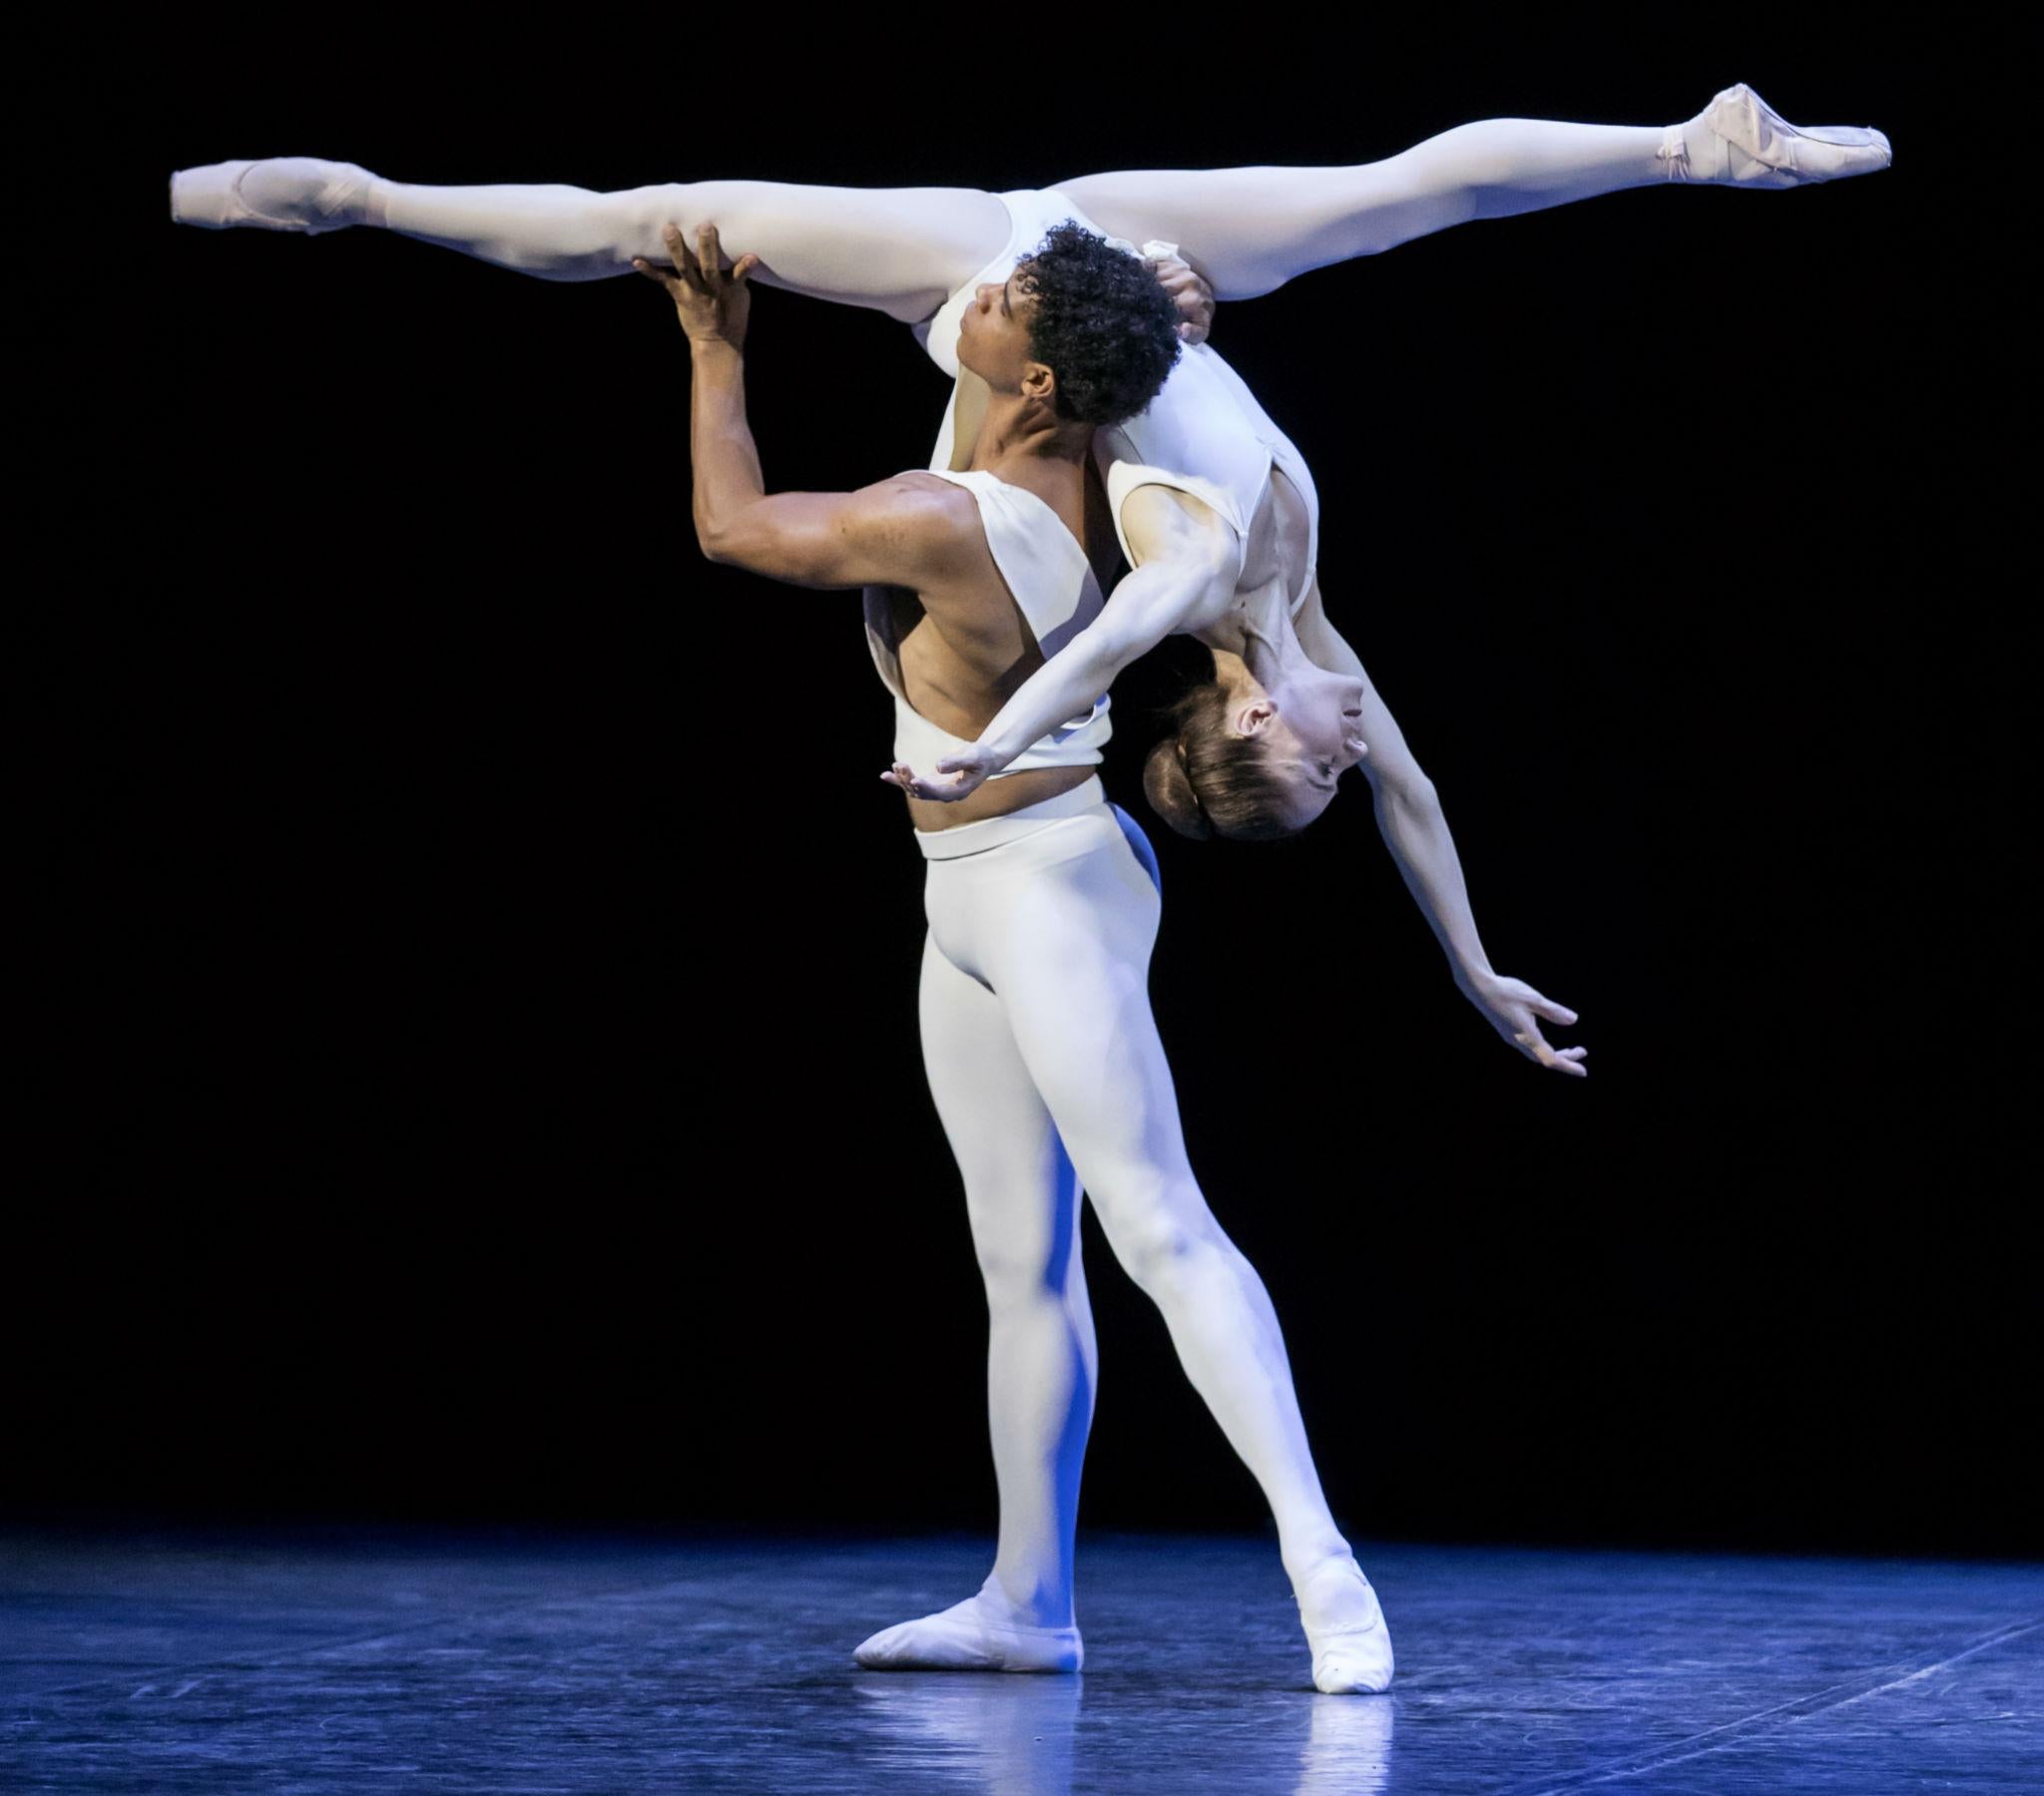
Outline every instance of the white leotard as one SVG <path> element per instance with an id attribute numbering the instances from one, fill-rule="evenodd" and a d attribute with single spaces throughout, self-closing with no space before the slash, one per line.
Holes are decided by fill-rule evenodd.
<path id="1" fill-rule="evenodd" d="M 974 493 L 993 560 L 1047 660 L 1100 615 L 1104 599 L 1084 549 L 1056 511 L 1037 495 L 984 470 L 953 471 L 936 467 L 929 471 Z M 946 731 L 913 708 L 903 686 L 891 589 L 868 586 L 863 594 L 867 642 L 880 675 L 895 697 L 894 756 L 924 774 L 934 772 L 937 758 L 971 747 L 971 743 Z M 1091 708 L 1040 739 L 993 777 L 1046 767 L 1099 764 L 1111 730 L 1109 697 L 1102 693 Z"/>
<path id="2" fill-rule="evenodd" d="M 1141 415 L 1095 432 L 1094 451 L 1124 554 L 1134 565 L 1122 519 L 1123 501 L 1138 485 L 1161 484 L 1189 492 L 1207 503 L 1235 529 L 1245 545 L 1275 463 L 1298 489 L 1306 504 L 1309 522 L 1305 576 L 1287 604 L 1295 616 L 1312 582 L 1316 562 L 1319 513 L 1316 490 L 1301 455 L 1271 419 L 1236 372 L 1209 344 L 1185 345 L 1164 386 Z M 982 282 L 1003 281 L 1052 226 L 1069 219 L 1105 236 L 1065 196 L 1054 190 L 1016 190 L 998 195 L 1011 219 L 1010 238 L 1001 253 L 953 293 L 930 319 L 910 327 L 928 355 L 956 379 L 961 371 L 956 354 L 960 318 Z M 929 463 L 932 472 L 948 468 L 954 448 L 956 388 Z M 1145 243 L 1144 253 L 1168 252 L 1170 245 Z"/>

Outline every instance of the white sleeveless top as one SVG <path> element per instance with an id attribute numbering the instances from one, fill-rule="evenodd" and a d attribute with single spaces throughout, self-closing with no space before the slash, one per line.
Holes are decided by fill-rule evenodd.
<path id="1" fill-rule="evenodd" d="M 1141 484 L 1160 484 L 1184 490 L 1208 503 L 1246 541 L 1275 462 L 1306 501 L 1309 520 L 1307 578 L 1288 603 L 1294 617 L 1302 604 L 1317 564 L 1318 498 L 1302 456 L 1266 413 L 1237 372 L 1207 344 L 1184 345 L 1162 389 L 1138 416 L 1096 431 L 1093 448 L 1124 555 L 1134 565 L 1120 516 L 1125 495 Z M 910 327 L 925 350 L 955 381 L 961 369 L 955 351 L 961 317 L 982 282 L 1004 280 L 1053 225 L 1069 219 L 1131 252 L 1134 246 L 1101 230 L 1057 190 L 1018 190 L 999 194 L 1011 221 L 1010 236 L 1001 253 L 952 294 L 930 319 Z M 954 446 L 955 387 L 929 465 L 937 473 L 948 467 Z M 1175 253 L 1175 245 L 1152 241 L 1142 246 L 1145 255 Z"/>
<path id="2" fill-rule="evenodd" d="M 1082 545 L 1046 500 L 985 470 L 954 471 L 935 467 L 929 472 L 973 492 L 992 557 L 1046 659 L 1052 657 L 1098 616 L 1105 600 Z M 895 698 L 894 756 L 925 776 L 934 773 L 936 759 L 972 745 L 915 711 L 904 690 L 889 588 L 867 587 L 863 594 L 867 642 L 878 672 Z M 1090 709 L 1039 739 L 994 777 L 1047 767 L 1099 764 L 1111 730 L 1108 695 L 1101 694 Z"/>

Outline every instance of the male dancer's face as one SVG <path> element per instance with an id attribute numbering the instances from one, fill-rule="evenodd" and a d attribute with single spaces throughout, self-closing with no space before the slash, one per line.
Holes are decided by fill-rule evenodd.
<path id="1" fill-rule="evenodd" d="M 984 379 L 996 391 L 1019 392 L 1054 376 L 1047 366 L 1033 355 L 1028 322 L 1036 301 L 1028 289 L 1025 260 L 1002 282 L 982 282 L 961 316 L 956 351 L 959 363 Z"/>

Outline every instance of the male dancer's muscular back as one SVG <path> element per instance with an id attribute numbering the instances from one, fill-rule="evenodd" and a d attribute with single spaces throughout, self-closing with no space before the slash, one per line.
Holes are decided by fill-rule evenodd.
<path id="1" fill-rule="evenodd" d="M 926 551 L 917 557 L 918 585 L 885 587 L 904 691 L 912 708 L 939 727 L 970 741 L 1044 660 L 1043 652 L 995 562 L 977 501 L 970 491 L 925 473 L 908 471 L 885 484 L 900 488 L 907 509 L 925 513 Z M 1120 555 L 1099 476 L 1091 464 L 1046 460 L 1028 465 L 1028 481 L 1012 480 L 1046 503 L 1083 547 L 1102 590 L 1110 588 Z M 949 804 L 908 796 L 910 816 L 918 829 L 940 829 L 1010 812 L 1085 783 L 1098 770 L 1092 765 L 1028 769 L 988 781 L 966 799 Z M 953 460 L 961 472 L 971 461 L 970 442 Z"/>

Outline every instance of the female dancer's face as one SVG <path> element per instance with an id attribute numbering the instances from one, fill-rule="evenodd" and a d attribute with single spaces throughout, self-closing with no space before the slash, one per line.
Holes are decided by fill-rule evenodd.
<path id="1" fill-rule="evenodd" d="M 1313 668 L 1302 674 L 1291 675 L 1270 690 L 1265 698 L 1235 713 L 1244 733 L 1264 736 L 1268 759 L 1281 769 L 1290 795 L 1289 823 L 1298 828 L 1316 817 L 1333 795 L 1339 774 L 1362 758 L 1367 748 L 1359 733 L 1363 682 L 1355 677 Z"/>

